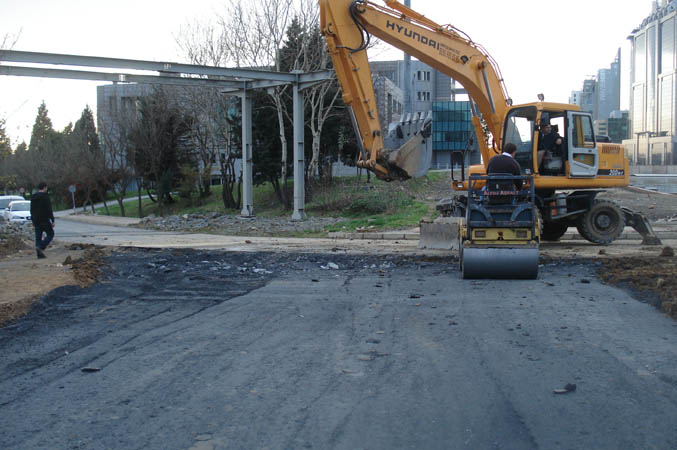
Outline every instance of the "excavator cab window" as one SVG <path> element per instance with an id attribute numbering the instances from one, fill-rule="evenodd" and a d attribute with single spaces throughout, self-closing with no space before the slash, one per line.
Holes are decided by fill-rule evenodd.
<path id="1" fill-rule="evenodd" d="M 520 165 L 522 174 L 531 174 L 533 169 L 533 141 L 537 111 L 536 107 L 526 107 L 522 108 L 516 108 L 509 112 L 506 118 L 505 125 L 503 145 L 510 142 L 516 145 L 517 151 L 515 154 L 515 158 Z"/>

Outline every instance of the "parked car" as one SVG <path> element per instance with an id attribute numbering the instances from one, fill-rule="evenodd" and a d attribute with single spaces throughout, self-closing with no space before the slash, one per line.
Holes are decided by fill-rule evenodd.
<path id="1" fill-rule="evenodd" d="M 4 221 L 4 210 L 8 207 L 10 202 L 17 200 L 23 201 L 25 200 L 23 197 L 15 195 L 3 195 L 5 196 L 0 196 L 0 221 Z"/>
<path id="2" fill-rule="evenodd" d="M 22 200 L 15 200 L 10 202 L 7 208 L 3 211 L 3 215 L 4 219 L 10 222 L 19 223 L 25 223 L 31 220 L 30 209 L 30 201 Z"/>

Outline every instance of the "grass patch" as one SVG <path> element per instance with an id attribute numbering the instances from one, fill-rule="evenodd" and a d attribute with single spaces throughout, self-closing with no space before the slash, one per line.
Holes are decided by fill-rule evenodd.
<path id="1" fill-rule="evenodd" d="M 312 185 L 312 197 L 306 201 L 305 210 L 309 217 L 343 217 L 347 219 L 330 227 L 329 231 L 348 231 L 360 228 L 367 228 L 380 231 L 413 227 L 417 225 L 422 218 L 431 218 L 436 214 L 434 205 L 424 200 L 424 196 L 431 184 L 446 177 L 446 173 L 432 172 L 425 177 L 401 182 L 385 182 L 371 177 L 368 183 L 365 175 L 359 178 L 355 176 L 335 178 L 328 182 L 316 183 Z M 221 198 L 221 186 L 213 186 L 209 197 L 203 200 L 202 206 L 176 196 L 176 203 L 165 207 L 164 215 L 201 214 L 215 212 L 223 214 L 239 214 L 240 210 L 224 210 Z M 292 211 L 283 209 L 271 184 L 267 183 L 259 186 L 254 186 L 253 199 L 256 215 L 262 217 L 288 217 Z M 148 199 L 143 199 L 143 215 L 158 214 L 157 205 Z M 138 206 L 136 201 L 125 202 L 125 212 L 128 217 L 138 217 Z M 109 204 L 110 215 L 120 215 L 120 207 L 115 202 Z M 302 236 L 321 235 L 321 232 L 302 232 Z M 288 192 L 293 196 L 293 180 L 288 182 Z M 98 214 L 105 214 L 105 210 L 99 209 Z"/>

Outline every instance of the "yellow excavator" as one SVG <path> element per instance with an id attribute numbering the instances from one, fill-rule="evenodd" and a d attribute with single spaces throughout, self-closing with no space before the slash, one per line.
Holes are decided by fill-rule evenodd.
<path id="1" fill-rule="evenodd" d="M 629 164 L 622 145 L 597 142 L 593 129 L 592 116 L 575 105 L 541 101 L 513 106 L 498 66 L 487 51 L 454 26 L 438 24 L 395 0 L 372 1 L 364 0 L 319 0 L 322 32 L 325 38 L 343 94 L 344 103 L 348 106 L 357 133 L 360 152 L 357 164 L 385 180 L 402 180 L 425 173 L 430 156 L 422 153 L 431 147 L 408 143 L 397 149 L 385 149 L 367 54 L 371 36 L 390 44 L 456 80 L 465 88 L 471 101 L 472 119 L 483 163 L 469 167 L 467 176 L 463 173 L 453 180 L 451 187 L 457 194 L 453 200 L 437 207 L 443 214 L 464 217 L 466 222 L 460 228 L 462 261 L 471 257 L 468 248 L 483 246 L 497 251 L 482 251 L 471 266 L 480 267 L 503 249 L 515 254 L 512 250 L 544 240 L 557 240 L 573 225 L 585 239 L 598 244 L 607 244 L 619 237 L 626 224 L 632 226 L 642 234 L 645 244 L 660 244 L 647 219 L 610 201 L 596 198 L 604 189 L 629 186 Z M 507 142 L 517 145 L 516 158 L 534 190 L 533 204 L 537 231 L 521 241 L 516 239 L 503 243 L 495 239 L 485 242 L 468 231 L 468 220 L 474 191 L 482 189 L 489 160 L 500 153 Z M 490 236 L 514 234 L 509 221 L 500 221 L 503 228 L 493 226 Z M 544 150 L 546 127 L 561 135 L 553 147 Z M 534 273 L 533 247 L 529 249 L 523 271 Z M 496 265 L 488 265 L 487 276 L 495 276 Z"/>

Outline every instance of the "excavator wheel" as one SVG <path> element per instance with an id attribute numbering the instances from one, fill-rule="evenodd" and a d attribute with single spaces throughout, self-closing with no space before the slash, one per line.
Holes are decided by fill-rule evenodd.
<path id="1" fill-rule="evenodd" d="M 625 226 L 625 217 L 623 212 L 619 206 L 614 202 L 602 199 L 596 199 L 589 210 L 579 218 L 576 226 L 579 233 L 587 240 L 594 243 L 605 245 L 611 243 L 620 236 Z"/>
<path id="2" fill-rule="evenodd" d="M 558 241 L 566 232 L 568 228 L 568 223 L 560 221 L 556 221 L 552 222 L 547 222 L 543 223 L 543 228 L 541 232 L 541 240 L 546 241 Z"/>

